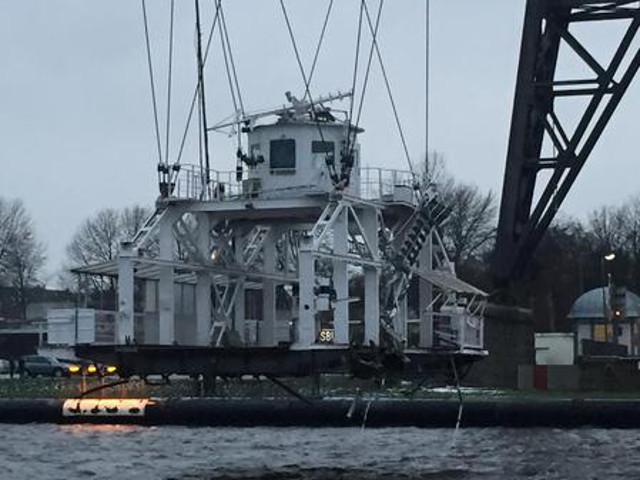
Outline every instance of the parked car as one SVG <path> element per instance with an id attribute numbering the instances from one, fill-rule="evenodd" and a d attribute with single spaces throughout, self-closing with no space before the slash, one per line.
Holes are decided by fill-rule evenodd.
<path id="1" fill-rule="evenodd" d="M 21 358 L 19 362 L 19 371 L 22 376 L 28 376 L 35 377 L 39 375 L 54 377 L 61 377 L 69 375 L 68 368 L 56 359 L 56 358 L 38 355 L 28 355 Z"/>

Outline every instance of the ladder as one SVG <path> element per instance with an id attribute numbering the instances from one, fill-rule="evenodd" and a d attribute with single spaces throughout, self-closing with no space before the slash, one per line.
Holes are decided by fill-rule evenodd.
<path id="1" fill-rule="evenodd" d="M 437 195 L 423 196 L 423 198 L 418 206 L 403 229 L 405 233 L 395 243 L 400 246 L 398 253 L 393 260 L 394 264 L 403 271 L 407 271 L 417 263 L 418 257 L 428 238 L 433 228 L 436 228 L 442 225 L 450 213 L 450 209 L 441 202 Z"/>
<path id="2" fill-rule="evenodd" d="M 167 208 L 163 206 L 156 209 L 147 219 L 143 225 L 132 238 L 133 247 L 138 250 L 142 250 L 150 240 L 152 235 L 156 230 L 167 210 Z"/>

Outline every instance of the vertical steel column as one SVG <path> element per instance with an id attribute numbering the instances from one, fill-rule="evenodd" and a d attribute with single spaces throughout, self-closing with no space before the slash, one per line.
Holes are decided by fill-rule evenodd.
<path id="1" fill-rule="evenodd" d="M 238 277 L 236 280 L 236 287 L 237 291 L 234 302 L 233 316 L 234 320 L 234 327 L 244 342 L 248 343 L 249 338 L 245 334 L 247 331 L 245 313 L 245 277 Z M 243 232 L 239 231 L 235 234 L 234 245 L 236 262 L 242 263 L 243 259 L 243 254 L 246 243 L 244 237 Z"/>
<path id="2" fill-rule="evenodd" d="M 430 282 L 423 278 L 419 278 L 418 282 L 419 300 L 420 329 L 419 342 L 420 348 L 431 348 L 433 345 L 433 314 L 427 310 L 430 306 L 433 299 L 433 286 Z M 420 269 L 430 271 L 433 269 L 433 257 L 432 253 L 433 245 L 433 229 L 429 235 L 427 240 L 423 248 L 420 253 L 419 262 Z"/>
<path id="3" fill-rule="evenodd" d="M 127 242 L 122 242 L 118 258 L 118 316 L 117 329 L 118 343 L 123 344 L 133 342 L 134 338 L 134 283 L 133 252 L 131 243 Z"/>
<path id="4" fill-rule="evenodd" d="M 394 330 L 398 335 L 401 338 L 406 342 L 407 334 L 408 307 L 408 298 L 406 294 L 403 294 L 398 300 L 398 311 L 393 320 L 393 324 Z"/>
<path id="5" fill-rule="evenodd" d="M 334 311 L 334 321 L 335 343 L 340 344 L 349 344 L 349 304 L 348 299 L 349 295 L 347 271 L 347 263 L 343 260 L 333 260 L 333 287 L 336 293 L 336 299 Z M 333 250 L 335 254 L 344 255 L 348 254 L 348 210 L 344 209 L 333 224 Z"/>
<path id="6" fill-rule="evenodd" d="M 263 287 L 263 316 L 259 333 L 259 344 L 262 346 L 274 346 L 276 342 L 275 334 L 276 324 L 276 290 L 277 284 L 274 280 L 268 279 L 264 279 L 262 283 Z M 276 269 L 277 255 L 276 245 L 277 232 L 272 228 L 265 240 L 263 246 L 263 263 L 265 273 L 274 274 Z"/>
<path id="7" fill-rule="evenodd" d="M 364 266 L 364 273 L 365 304 L 364 313 L 364 344 L 372 343 L 378 346 L 379 342 L 380 318 L 380 273 L 377 267 Z M 370 245 L 374 248 L 376 257 L 379 255 L 378 248 L 379 243 L 378 236 L 379 225 L 377 208 L 371 207 L 363 210 L 361 217 L 361 223 Z"/>
<path id="8" fill-rule="evenodd" d="M 174 268 L 171 266 L 161 266 L 159 276 L 159 286 L 158 290 L 159 302 L 159 343 L 165 345 L 173 344 L 175 340 L 175 305 Z M 159 242 L 159 259 L 164 260 L 173 261 L 174 253 L 174 241 L 172 223 L 170 216 L 163 218 L 159 228 L 158 236 Z"/>
<path id="9" fill-rule="evenodd" d="M 151 280 L 147 280 L 145 283 L 145 297 L 144 320 L 144 343 L 149 344 L 157 344 L 159 341 L 158 304 L 158 294 L 157 296 L 158 282 Z M 140 339 L 135 339 L 139 342 L 140 342 Z"/>
<path id="10" fill-rule="evenodd" d="M 195 289 L 196 331 L 196 345 L 207 345 L 211 342 L 210 335 L 212 313 L 211 296 L 211 289 L 212 283 L 210 272 L 197 272 L 197 281 Z M 211 225 L 210 219 L 207 213 L 200 213 L 196 215 L 197 223 L 197 245 L 200 255 L 207 264 L 211 261 L 210 231 Z"/>
<path id="11" fill-rule="evenodd" d="M 297 344 L 303 348 L 309 347 L 315 343 L 316 336 L 315 313 L 315 297 L 314 293 L 315 279 L 315 260 L 312 249 L 313 247 L 313 239 L 309 237 L 302 237 L 300 241 L 299 256 L 298 260 L 299 264 L 299 316 L 297 328 L 298 332 Z"/>

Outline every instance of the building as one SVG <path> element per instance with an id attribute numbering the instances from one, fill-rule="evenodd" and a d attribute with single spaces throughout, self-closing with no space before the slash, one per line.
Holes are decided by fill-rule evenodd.
<path id="1" fill-rule="evenodd" d="M 590 342 L 616 343 L 625 347 L 627 355 L 638 355 L 640 344 L 640 297 L 632 292 L 624 290 L 621 312 L 612 308 L 612 299 L 610 294 L 609 287 L 601 287 L 589 291 L 581 295 L 574 303 L 568 316 L 571 321 L 576 338 L 578 357 L 591 353 L 585 350 L 585 345 L 595 345 Z"/>

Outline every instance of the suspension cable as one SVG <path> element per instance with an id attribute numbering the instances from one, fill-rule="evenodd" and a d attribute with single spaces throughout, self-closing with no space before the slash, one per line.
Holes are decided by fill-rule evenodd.
<path id="1" fill-rule="evenodd" d="M 313 100 L 311 94 L 310 95 L 309 81 L 304 69 L 299 52 L 297 44 L 288 15 L 284 0 L 280 0 L 280 3 L 282 10 L 289 34 L 292 44 L 299 69 L 305 86 L 305 96 L 308 96 L 311 108 L 311 110 L 315 118 L 315 108 Z M 322 132 L 320 128 L 320 133 L 321 137 L 322 137 Z M 324 142 L 324 138 L 320 139 Z M 318 123 L 318 125 L 319 129 L 320 127 Z"/>
<path id="2" fill-rule="evenodd" d="M 232 75 L 229 58 L 232 55 L 230 46 L 228 42 L 228 35 L 226 35 L 226 26 L 224 16 L 224 11 L 222 7 L 221 0 L 217 0 L 216 5 L 220 13 L 220 26 L 219 30 L 220 36 L 221 46 L 229 87 L 236 119 L 239 119 L 239 114 L 243 116 L 244 114 L 244 110 L 243 106 L 239 112 L 237 97 L 240 95 L 239 90 L 236 94 L 237 78 L 234 85 L 234 80 L 235 68 Z M 240 126 L 236 124 L 237 154 L 237 162 L 236 169 L 242 169 L 241 160 L 242 135 Z"/>
<path id="3" fill-rule="evenodd" d="M 199 0 L 194 0 L 196 17 L 197 43 L 198 80 L 199 88 L 199 94 L 202 111 L 201 112 L 201 120 L 203 131 L 203 143 L 206 168 L 205 174 L 207 187 L 209 186 L 210 180 L 210 160 L 209 153 L 208 130 L 206 112 L 206 106 L 204 80 L 204 65 L 202 51 L 202 47 L 201 28 L 200 17 Z"/>
<path id="4" fill-rule="evenodd" d="M 171 115 L 171 98 L 172 76 L 173 53 L 174 33 L 174 22 L 175 0 L 171 0 L 170 13 L 170 26 L 169 43 L 168 66 L 167 95 L 166 133 L 165 154 L 165 163 L 169 163 L 169 155 Z"/>
<path id="5" fill-rule="evenodd" d="M 374 34 L 372 41 L 375 48 L 377 58 L 381 68 L 381 70 L 388 95 L 392 108 L 396 124 L 401 140 L 409 169 L 413 177 L 414 173 L 413 166 L 408 149 L 404 133 L 398 114 L 397 109 L 384 64 L 375 34 Z M 365 13 L 369 27 L 373 36 L 374 28 L 369 13 L 367 5 L 365 0 L 365 5 L 364 7 Z"/>
<path id="6" fill-rule="evenodd" d="M 221 16 L 220 17 L 221 23 L 221 27 L 219 30 L 221 46 L 222 50 L 226 73 L 233 105 L 235 112 L 238 112 L 238 104 L 234 85 L 228 57 L 227 46 L 225 42 L 225 38 L 223 26 L 224 22 L 222 14 L 222 9 L 221 5 L 220 0 L 216 0 L 216 8 L 220 9 Z"/>
<path id="7" fill-rule="evenodd" d="M 326 30 L 332 9 L 334 0 L 330 0 L 324 20 L 317 46 L 315 52 L 314 57 L 310 71 L 309 76 L 309 83 L 311 83 L 316 67 L 319 55 L 323 42 L 325 36 Z M 306 99 L 306 93 L 305 96 Z"/>
<path id="8" fill-rule="evenodd" d="M 198 96 L 199 85 L 197 85 L 193 93 L 185 127 L 182 136 L 180 146 L 176 160 L 174 163 L 173 177 L 177 176 L 177 168 L 180 164 L 186 143 L 186 139 L 189 131 Z M 210 48 L 215 31 L 216 24 L 218 23 L 219 15 L 218 16 L 219 11 L 217 10 L 209 33 L 203 61 L 203 65 L 206 64 Z"/>
<path id="9" fill-rule="evenodd" d="M 429 167 L 429 117 L 430 83 L 430 0 L 425 0 L 426 13 L 425 20 L 425 133 L 425 176 L 428 183 L 430 174 Z"/>
<path id="10" fill-rule="evenodd" d="M 355 126 L 356 126 L 356 130 L 360 123 L 365 98 L 370 75 L 374 51 L 374 43 L 372 41 L 368 57 L 362 89 L 358 109 Z M 375 28 L 372 35 L 375 40 L 378 32 L 384 0 L 380 0 L 377 15 Z M 364 11 L 366 0 L 362 0 L 362 7 Z"/>
<path id="11" fill-rule="evenodd" d="M 310 85 L 309 78 L 305 73 L 304 67 L 302 63 L 294 33 L 288 15 L 284 0 L 280 0 L 280 3 L 291 41 L 299 69 L 305 86 L 305 98 L 309 99 L 312 120 L 314 120 L 318 130 L 321 141 L 324 145 L 325 140 L 320 122 L 316 113 L 314 102 L 310 90 Z M 338 176 L 335 166 L 335 158 L 330 163 L 330 153 L 325 151 L 325 164 L 329 172 L 333 185 L 336 187 L 342 183 L 342 188 L 348 184 L 350 175 L 344 175 Z"/>
<path id="12" fill-rule="evenodd" d="M 355 93 L 359 63 L 362 30 L 363 10 L 363 1 L 360 1 L 360 7 L 358 25 L 355 56 L 351 92 L 352 92 L 347 119 L 347 132 L 346 151 L 350 153 L 351 149 L 352 121 L 355 102 Z"/>
<path id="13" fill-rule="evenodd" d="M 232 49 L 229 37 L 224 11 L 222 7 L 221 0 L 218 0 L 221 24 L 222 29 L 224 30 L 224 34 L 229 54 L 229 57 L 235 86 L 239 104 L 241 113 L 244 117 L 245 112 L 244 105 L 240 88 Z"/>
<path id="14" fill-rule="evenodd" d="M 143 15 L 145 37 L 148 67 L 151 89 L 153 108 L 154 120 L 157 146 L 159 161 L 160 165 L 163 162 L 162 157 L 161 138 L 160 134 L 158 117 L 156 93 L 155 88 L 155 82 L 153 68 L 149 36 L 148 23 L 145 0 L 141 0 L 142 11 Z"/>
<path id="15" fill-rule="evenodd" d="M 204 195 L 206 191 L 206 184 L 205 182 L 206 178 L 203 157 L 203 146 L 202 107 L 202 103 L 197 101 L 198 117 L 198 155 L 200 175 L 200 199 L 203 199 Z"/>

